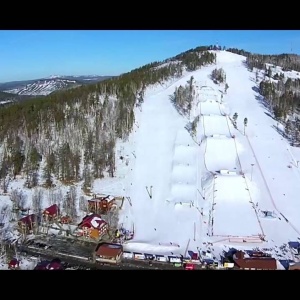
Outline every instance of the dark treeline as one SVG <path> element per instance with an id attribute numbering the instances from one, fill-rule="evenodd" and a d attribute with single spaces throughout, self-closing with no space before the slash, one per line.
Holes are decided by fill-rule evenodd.
<path id="1" fill-rule="evenodd" d="M 6 191 L 10 179 L 20 174 L 26 177 L 26 186 L 30 188 L 41 184 L 47 187 L 51 187 L 55 178 L 67 183 L 82 180 L 84 188 L 88 190 L 95 178 L 102 178 L 106 172 L 113 177 L 115 170 L 115 147 L 117 138 L 126 140 L 131 132 L 135 121 L 134 108 L 143 104 L 145 90 L 150 85 L 158 84 L 173 78 L 180 78 L 184 71 L 193 71 L 205 65 L 215 63 L 215 55 L 206 51 L 210 48 L 205 46 L 192 49 L 164 61 L 151 63 L 127 73 L 100 82 L 54 93 L 48 96 L 38 97 L 25 101 L 12 104 L 0 109 L 0 141 L 1 145 L 0 170 L 1 187 Z"/>
<path id="2" fill-rule="evenodd" d="M 290 78 L 283 73 L 286 71 L 292 71 L 300 72 L 300 56 L 293 54 L 267 55 L 252 54 L 252 53 L 237 49 L 226 49 L 228 51 L 245 56 L 247 65 L 252 72 L 256 68 L 256 81 L 259 86 L 259 92 L 264 98 L 265 103 L 276 120 L 280 123 L 284 125 L 284 132 L 281 133 L 295 146 L 300 146 L 300 122 L 299 118 L 300 102 L 300 78 Z M 259 77 L 259 70 L 262 70 L 263 77 L 260 81 Z M 282 67 L 277 69 L 276 66 Z"/>

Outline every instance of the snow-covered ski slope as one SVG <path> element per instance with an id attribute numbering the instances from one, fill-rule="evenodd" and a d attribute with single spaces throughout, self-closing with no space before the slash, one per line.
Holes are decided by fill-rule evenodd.
<path id="1" fill-rule="evenodd" d="M 124 245 L 126 250 L 138 252 L 158 254 L 186 254 L 187 249 L 195 251 L 204 247 L 209 242 L 213 243 L 216 251 L 225 245 L 243 248 L 260 247 L 271 248 L 300 238 L 300 203 L 298 199 L 300 192 L 300 173 L 294 162 L 292 168 L 287 167 L 293 160 L 288 144 L 274 129 L 275 121 L 265 114 L 265 108 L 259 103 L 255 88 L 255 74 L 248 71 L 244 63 L 245 57 L 221 50 L 217 55 L 217 63 L 186 74 L 180 79 L 160 87 L 148 89 L 141 111 L 137 110 L 135 129 L 129 140 L 130 151 L 135 151 L 129 162 L 130 171 L 122 181 L 123 191 L 130 199 L 125 204 L 120 216 L 120 221 L 126 227 L 131 228 L 134 223 L 135 236 L 133 240 Z M 196 139 L 191 137 L 185 128 L 189 120 L 178 113 L 171 102 L 169 97 L 179 85 L 185 85 L 192 75 L 194 77 L 196 94 L 193 105 L 194 116 L 199 116 Z M 224 94 L 224 86 L 214 84 L 210 78 L 211 71 L 216 68 L 224 68 L 229 88 Z M 231 119 L 234 112 L 238 112 L 237 129 L 233 126 Z M 244 134 L 243 119 L 248 117 L 248 125 Z M 263 211 L 272 212 L 273 217 L 264 217 Z"/>

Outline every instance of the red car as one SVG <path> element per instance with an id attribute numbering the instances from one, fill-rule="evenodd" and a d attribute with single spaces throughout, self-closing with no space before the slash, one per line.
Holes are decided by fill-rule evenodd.
<path id="1" fill-rule="evenodd" d="M 195 269 L 195 265 L 191 263 L 188 263 L 184 265 L 184 269 L 187 270 L 194 270 Z"/>

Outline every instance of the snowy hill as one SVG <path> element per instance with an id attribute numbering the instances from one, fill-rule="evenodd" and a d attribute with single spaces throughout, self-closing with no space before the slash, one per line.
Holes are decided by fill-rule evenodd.
<path id="1" fill-rule="evenodd" d="M 54 78 L 56 79 L 51 79 L 39 80 L 33 83 L 20 87 L 9 90 L 6 90 L 6 92 L 12 93 L 20 95 L 47 95 L 55 91 L 67 88 L 75 85 L 76 87 L 76 81 L 66 80 L 60 79 Z"/>
<path id="2" fill-rule="evenodd" d="M 250 72 L 245 65 L 245 57 L 225 51 L 210 51 L 216 54 L 216 63 L 204 66 L 190 73 L 185 69 L 180 76 L 147 87 L 142 102 L 134 105 L 134 125 L 129 138 L 124 141 L 118 139 L 116 144 L 115 163 L 116 168 L 112 177 L 94 180 L 91 193 L 123 196 L 127 199 L 120 213 L 119 222 L 126 229 L 134 228 L 134 238 L 124 244 L 124 249 L 131 252 L 186 256 L 189 249 L 195 252 L 209 250 L 213 259 L 219 259 L 223 251 L 231 247 L 248 250 L 256 248 L 266 249 L 277 258 L 285 257 L 297 260 L 294 254 L 287 246 L 288 241 L 296 241 L 300 239 L 300 220 L 298 216 L 300 209 L 298 198 L 300 192 L 298 163 L 300 159 L 299 149 L 293 148 L 277 131 L 279 125 L 269 114 L 262 102 L 258 91 L 255 71 Z M 222 68 L 227 78 L 223 83 L 218 83 L 210 77 L 213 71 Z M 75 128 L 65 126 L 63 138 L 70 143 L 79 143 L 71 139 Z M 25 179 L 20 177 L 10 183 L 10 188 L 23 188 Z M 115 100 L 110 102 L 99 98 L 106 106 L 107 111 L 112 112 Z M 83 180 L 75 184 L 79 197 L 84 194 L 82 190 Z M 65 192 L 69 188 L 55 180 L 56 187 L 61 187 Z M 106 128 L 112 127 L 113 116 L 107 120 Z M 34 190 L 24 189 L 30 199 Z M 88 120 L 91 124 L 97 118 L 96 113 Z M 46 89 L 46 82 L 62 80 L 55 78 L 43 81 Z M 8 196 L 0 196 L 3 201 L 8 201 Z M 44 147 L 48 149 L 48 141 L 44 140 Z M 57 144 L 57 140 L 52 139 L 51 144 Z M 82 111 L 78 110 L 77 121 Z M 45 202 L 44 207 L 50 204 Z"/>
<path id="3" fill-rule="evenodd" d="M 9 93 L 20 95 L 29 95 L 33 96 L 48 95 L 53 92 L 60 90 L 79 86 L 83 84 L 88 84 L 104 80 L 112 76 L 99 76 L 95 75 L 87 76 L 66 76 L 52 75 L 48 77 L 49 78 L 28 81 L 14 82 L 8 82 L 0 85 L 0 90 Z"/>
<path id="4" fill-rule="evenodd" d="M 274 256 L 281 255 L 278 247 L 300 238 L 299 204 L 296 196 L 300 193 L 299 180 L 300 174 L 288 144 L 273 128 L 276 122 L 265 114 L 265 110 L 257 99 L 258 95 L 253 88 L 255 74 L 248 71 L 244 64 L 245 57 L 228 52 L 222 51 L 217 53 L 217 64 L 186 74 L 179 80 L 165 88 L 148 89 L 141 112 L 137 112 L 136 127 L 128 145 L 123 145 L 119 153 L 130 158 L 129 169 L 122 182 L 126 195 L 130 196 L 131 204 L 127 203 L 120 222 L 129 228 L 133 222 L 136 232 L 135 239 L 127 243 L 125 248 L 130 251 L 163 254 L 175 253 L 185 255 L 188 249 L 195 251 L 212 243 L 210 249 L 217 257 L 221 250 L 232 246 L 247 250 L 255 247 L 272 249 Z M 194 79 L 195 98 L 193 102 L 194 116 L 189 120 L 178 113 L 169 99 L 176 87 L 184 86 L 192 75 Z M 209 77 L 214 68 L 224 68 L 229 89 L 226 95 L 223 85 L 216 85 Z M 200 118 L 197 127 L 197 139 L 191 137 L 185 127 L 197 114 Z M 237 129 L 233 126 L 232 115 L 238 112 Z M 244 117 L 249 120 L 244 136 Z M 264 217 L 268 211 L 274 217 Z M 148 196 L 151 187 L 152 197 Z"/>

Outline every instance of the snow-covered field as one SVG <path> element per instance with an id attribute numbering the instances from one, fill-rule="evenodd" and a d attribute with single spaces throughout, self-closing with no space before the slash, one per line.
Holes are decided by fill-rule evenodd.
<path id="1" fill-rule="evenodd" d="M 159 254 L 186 254 L 187 250 L 205 249 L 209 242 L 213 244 L 214 252 L 216 256 L 225 248 L 231 247 L 251 249 L 252 247 L 271 248 L 275 257 L 279 252 L 275 253 L 282 244 L 300 239 L 300 203 L 298 199 L 300 192 L 300 170 L 297 165 L 300 160 L 300 150 L 291 148 L 286 141 L 272 128 L 277 123 L 265 114 L 264 107 L 256 100 L 255 83 L 255 72 L 251 73 L 244 65 L 245 57 L 221 50 L 217 55 L 217 64 L 205 67 L 193 72 L 186 73 L 178 80 L 147 89 L 142 108 L 135 111 L 135 127 L 128 141 L 117 145 L 117 166 L 116 177 L 95 182 L 93 191 L 129 197 L 120 213 L 120 223 L 129 229 L 134 225 L 135 233 L 134 239 L 124 245 L 125 250 L 136 252 Z M 194 116 L 200 117 L 197 127 L 197 144 L 185 128 L 189 120 L 178 113 L 170 100 L 170 95 L 174 93 L 175 87 L 184 86 L 192 75 L 195 82 L 195 97 L 193 105 Z M 209 76 L 214 68 L 224 68 L 229 89 L 224 93 L 224 85 L 215 85 Z M 234 112 L 238 112 L 237 129 L 232 125 L 231 119 Z M 272 217 L 265 217 L 264 211 L 272 212 Z M 244 129 L 244 118 L 248 118 L 248 126 Z M 120 160 L 120 155 L 126 159 Z"/>
<path id="2" fill-rule="evenodd" d="M 213 236 L 233 236 L 242 237 L 257 236 L 262 234 L 255 211 L 250 202 L 251 201 L 245 180 L 242 176 L 233 175 L 220 175 L 215 180 L 215 193 L 213 217 L 214 221 L 213 228 Z M 241 226 L 241 224 L 246 224 L 245 226 Z"/>
<path id="3" fill-rule="evenodd" d="M 218 135 L 224 135 L 228 137 L 229 137 L 229 134 L 227 122 L 226 118 L 223 116 L 214 115 L 211 115 L 207 116 L 203 116 L 202 118 L 203 122 L 203 126 L 205 129 L 205 135 L 209 137 L 209 136 Z"/>
<path id="4" fill-rule="evenodd" d="M 280 137 L 272 127 L 274 121 L 265 114 L 263 109 L 256 99 L 257 94 L 253 89 L 255 75 L 247 70 L 243 63 L 245 57 L 222 51 L 217 53 L 217 66 L 209 66 L 188 74 L 165 89 L 156 89 L 149 91 L 138 120 L 140 127 L 133 136 L 137 156 L 132 165 L 133 170 L 127 178 L 126 190 L 132 201 L 132 206 L 127 204 L 121 217 L 134 223 L 136 231 L 135 239 L 126 246 L 129 251 L 157 253 L 166 252 L 185 254 L 186 249 L 197 251 L 197 247 L 205 247 L 204 243 L 212 242 L 217 253 L 226 246 L 245 248 L 258 247 L 265 248 L 279 246 L 299 237 L 300 223 L 298 216 L 299 206 L 296 195 L 300 192 L 300 172 L 294 165 L 291 169 L 286 166 L 297 159 L 292 157 L 287 142 Z M 177 113 L 168 98 L 180 84 L 184 85 L 189 77 L 193 76 L 197 86 L 194 108 L 195 114 L 200 116 L 196 135 L 206 136 L 199 147 L 187 134 L 183 134 L 187 120 Z M 208 77 L 215 67 L 224 69 L 229 87 L 226 95 L 223 91 L 224 87 L 215 85 Z M 209 177 L 209 172 L 222 171 L 231 171 L 233 175 L 225 175 L 217 174 L 213 185 L 213 177 Z M 231 117 L 236 111 L 239 115 L 236 130 L 227 115 Z M 274 218 L 267 218 L 262 214 L 263 210 L 274 211 Z M 243 119 L 248 117 L 248 125 L 244 136 Z M 146 186 L 152 186 L 152 200 L 147 193 Z M 219 235 L 241 237 L 238 239 L 223 238 Z M 171 243 L 179 245 L 178 249 L 169 249 Z M 249 238 L 247 245 L 242 240 L 253 236 L 252 243 Z M 257 237 L 265 236 L 265 243 Z M 290 221 L 285 221 L 280 212 Z M 205 82 L 206 86 L 201 86 L 200 82 Z"/>
<path id="5" fill-rule="evenodd" d="M 208 170 L 213 171 L 217 171 L 225 169 L 225 170 L 234 171 L 239 167 L 237 154 L 235 148 L 235 144 L 234 139 L 225 137 L 210 137 L 206 139 L 207 146 L 206 144 L 206 150 L 205 159 Z"/>

